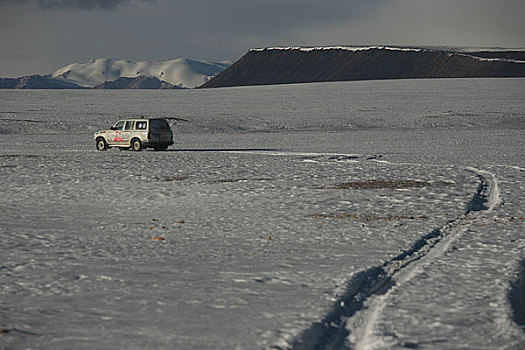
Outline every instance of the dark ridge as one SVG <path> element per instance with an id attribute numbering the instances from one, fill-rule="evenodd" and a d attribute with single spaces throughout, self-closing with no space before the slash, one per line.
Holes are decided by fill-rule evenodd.
<path id="1" fill-rule="evenodd" d="M 113 81 L 107 81 L 94 87 L 96 89 L 176 89 L 180 88 L 169 83 L 162 81 L 155 77 L 141 76 L 136 77 L 121 77 Z"/>
<path id="2" fill-rule="evenodd" d="M 0 88 L 3 89 L 14 89 L 18 85 L 19 79 L 20 78 L 0 78 Z"/>
<path id="3" fill-rule="evenodd" d="M 516 281 L 511 283 L 511 289 L 508 295 L 509 300 L 511 305 L 513 316 L 514 321 L 525 331 L 525 260 L 522 260 L 520 264 L 521 266 L 519 275 Z"/>
<path id="4" fill-rule="evenodd" d="M 275 49 L 251 50 L 231 66 L 200 87 L 204 88 L 316 82 L 363 80 L 398 79 L 442 78 L 493 77 L 525 77 L 525 63 L 509 62 L 507 57 L 520 58 L 522 53 L 490 52 L 481 52 L 476 58 L 474 53 L 455 53 L 442 50 L 422 49 L 418 51 L 396 50 L 381 48 L 371 48 L 366 50 L 350 51 L 338 48 L 327 48 L 308 51 L 297 49 Z M 485 56 L 492 58 L 502 58 L 502 60 L 486 60 L 479 58 Z"/>
<path id="5" fill-rule="evenodd" d="M 48 75 L 43 76 L 41 75 L 31 75 L 33 76 L 28 76 L 16 78 L 0 78 L 0 89 L 82 89 L 82 87 L 74 83 L 69 82 L 58 79 L 53 78 Z"/>

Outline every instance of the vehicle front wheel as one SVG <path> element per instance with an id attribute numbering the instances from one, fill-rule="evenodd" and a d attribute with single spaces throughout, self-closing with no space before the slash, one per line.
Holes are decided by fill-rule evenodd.
<path id="1" fill-rule="evenodd" d="M 96 146 L 97 150 L 102 151 L 108 150 L 107 149 L 108 147 L 106 141 L 105 142 L 104 138 L 98 138 L 96 141 Z"/>
<path id="2" fill-rule="evenodd" d="M 136 139 L 132 140 L 132 148 L 133 150 L 139 152 L 137 151 L 142 151 L 143 148 L 142 143 L 139 139 Z"/>

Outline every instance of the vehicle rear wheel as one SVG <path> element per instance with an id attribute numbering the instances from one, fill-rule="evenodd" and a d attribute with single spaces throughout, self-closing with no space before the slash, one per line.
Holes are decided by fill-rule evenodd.
<path id="1" fill-rule="evenodd" d="M 106 141 L 105 142 L 104 138 L 98 138 L 96 141 L 96 146 L 97 150 L 102 151 L 108 150 L 107 149 L 108 147 Z"/>
<path id="2" fill-rule="evenodd" d="M 142 151 L 143 148 L 142 143 L 139 139 L 133 139 L 131 145 L 133 150 L 139 152 L 137 151 Z"/>

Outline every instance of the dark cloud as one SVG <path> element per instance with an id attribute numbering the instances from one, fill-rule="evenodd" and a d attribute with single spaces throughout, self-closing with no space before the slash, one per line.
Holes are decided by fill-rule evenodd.
<path id="1" fill-rule="evenodd" d="M 121 5 L 134 1 L 153 2 L 157 0 L 0 0 L 0 5 L 11 3 L 28 3 L 32 2 L 37 4 L 40 9 L 48 10 L 61 9 L 97 10 L 115 10 Z"/>
<path id="2" fill-rule="evenodd" d="M 206 17 L 211 14 L 215 18 L 220 19 L 225 23 L 233 18 L 246 24 L 252 23 L 251 19 L 258 18 L 267 23 L 274 23 L 295 22 L 299 19 L 304 20 L 321 20 L 341 18 L 353 18 L 373 8 L 378 4 L 388 2 L 392 0 L 330 0 L 326 1 L 312 0 L 174 0 L 166 2 L 168 8 L 177 8 L 179 12 L 195 15 L 197 20 L 202 15 Z M 13 4 L 32 3 L 37 4 L 40 9 L 51 10 L 58 9 L 105 10 L 113 10 L 123 5 L 131 3 L 152 3 L 158 0 L 0 0 L 0 4 Z"/>
<path id="3" fill-rule="evenodd" d="M 171 6 L 176 6 L 183 16 L 176 16 L 194 20 L 202 19 L 206 21 L 205 26 L 213 26 L 224 30 L 252 32 L 258 33 L 263 32 L 273 32 L 298 26 L 307 26 L 322 22 L 338 21 L 342 19 L 348 20 L 353 18 L 357 18 L 373 10 L 378 5 L 392 0 L 370 0 L 366 1 L 356 0 L 330 0 L 326 1 L 312 0 L 261 0 L 257 1 L 251 0 L 208 0 L 192 1 L 180 0 L 173 2 Z"/>
<path id="4" fill-rule="evenodd" d="M 107 10 L 112 10 L 116 8 L 123 3 L 129 2 L 129 0 L 37 0 L 39 7 L 43 9 L 49 9 L 68 8 L 86 10 L 100 9 Z"/>

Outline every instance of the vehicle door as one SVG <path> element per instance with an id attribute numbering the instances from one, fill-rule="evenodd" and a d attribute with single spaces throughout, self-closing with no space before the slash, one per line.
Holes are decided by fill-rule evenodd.
<path id="1" fill-rule="evenodd" d="M 121 134 L 122 138 L 122 143 L 125 144 L 129 145 L 131 140 L 133 136 L 133 132 L 135 124 L 135 121 L 133 121 L 127 120 L 125 124 L 124 129 Z"/>
<path id="2" fill-rule="evenodd" d="M 164 142 L 172 140 L 172 133 L 168 123 L 165 119 L 150 119 L 150 130 L 152 141 L 160 142 Z"/>
<path id="3" fill-rule="evenodd" d="M 109 133 L 108 142 L 108 144 L 113 145 L 121 145 L 123 142 L 123 131 L 125 123 L 125 121 L 118 121 L 111 129 Z"/>

